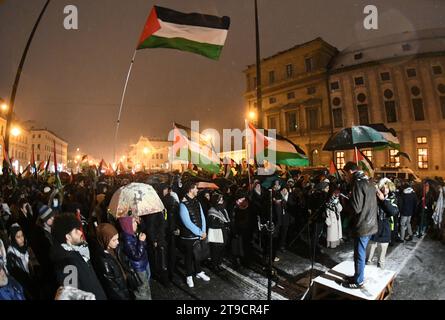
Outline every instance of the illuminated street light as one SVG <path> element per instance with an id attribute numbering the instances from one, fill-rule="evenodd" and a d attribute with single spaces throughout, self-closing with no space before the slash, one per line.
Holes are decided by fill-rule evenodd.
<path id="1" fill-rule="evenodd" d="M 2 102 L 0 107 L 1 111 L 2 111 L 6 112 L 8 109 L 8 105 L 4 102 Z"/>
<path id="2" fill-rule="evenodd" d="M 11 135 L 15 137 L 19 136 L 21 134 L 21 130 L 19 128 L 15 127 L 11 129 Z"/>
<path id="3" fill-rule="evenodd" d="M 146 147 L 143 149 L 143 153 L 146 154 L 148 154 L 150 151 L 150 149 Z"/>
<path id="4" fill-rule="evenodd" d="M 254 111 L 250 111 L 248 114 L 249 119 L 252 121 L 256 119 L 256 112 Z"/>

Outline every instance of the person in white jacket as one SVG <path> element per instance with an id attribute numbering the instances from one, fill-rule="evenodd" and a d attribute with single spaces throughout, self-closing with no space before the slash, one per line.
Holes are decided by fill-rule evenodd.
<path id="1" fill-rule="evenodd" d="M 341 216 L 342 206 L 339 200 L 339 193 L 337 189 L 332 195 L 328 202 L 326 206 L 326 218 L 325 222 L 327 226 L 327 248 L 334 248 L 338 246 L 342 237 L 342 229 Z"/>

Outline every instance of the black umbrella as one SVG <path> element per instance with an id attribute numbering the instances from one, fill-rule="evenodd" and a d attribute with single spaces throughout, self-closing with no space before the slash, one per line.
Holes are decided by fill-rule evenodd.
<path id="1" fill-rule="evenodd" d="M 325 151 L 348 150 L 358 148 L 358 149 L 365 148 L 370 148 L 387 145 L 388 141 L 377 131 L 369 127 L 365 126 L 355 126 L 343 129 L 337 133 L 329 139 L 323 148 Z"/>

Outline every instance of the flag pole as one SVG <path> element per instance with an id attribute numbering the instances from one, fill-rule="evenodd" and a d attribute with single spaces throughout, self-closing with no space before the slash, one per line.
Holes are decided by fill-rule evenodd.
<path id="1" fill-rule="evenodd" d="M 118 132 L 120 123 L 121 115 L 126 92 L 129 79 L 132 69 L 135 59 L 137 51 L 137 49 L 136 48 L 132 57 L 131 61 L 127 75 L 123 91 L 120 104 L 118 116 L 117 120 L 115 133 L 114 150 L 114 161 L 116 164 L 116 148 L 118 136 Z"/>
<path id="2" fill-rule="evenodd" d="M 357 147 L 355 147 L 355 151 L 356 161 L 357 167 L 358 165 L 358 161 L 359 163 L 358 158 L 358 152 Z"/>
<path id="3" fill-rule="evenodd" d="M 19 64 L 14 82 L 12 91 L 9 103 L 9 107 L 7 115 L 5 138 L 4 149 L 7 153 L 9 151 L 9 147 L 10 127 L 12 123 L 13 111 L 16 95 L 21 75 L 23 68 L 27 55 L 29 49 L 33 39 L 36 31 L 43 16 L 51 0 L 47 0 L 38 17 L 35 23 L 30 35 L 28 39 Z"/>
<path id="4" fill-rule="evenodd" d="M 257 119 L 258 128 L 263 128 L 263 121 L 262 98 L 261 75 L 261 70 L 260 47 L 259 27 L 258 14 L 258 9 L 257 0 L 255 0 L 255 25 L 256 47 L 256 87 L 257 109 L 257 113 L 258 121 Z"/>

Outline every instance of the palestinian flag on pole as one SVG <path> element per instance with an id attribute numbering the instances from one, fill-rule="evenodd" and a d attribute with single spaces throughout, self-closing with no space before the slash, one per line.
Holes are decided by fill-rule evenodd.
<path id="1" fill-rule="evenodd" d="M 368 176 L 372 178 L 374 175 L 374 168 L 371 161 L 369 159 L 360 149 L 356 148 L 354 151 L 354 161 L 358 166 L 362 168 L 362 170 L 368 174 Z"/>
<path id="2" fill-rule="evenodd" d="M 249 122 L 248 127 L 252 134 L 247 134 L 247 140 L 254 140 L 246 142 L 252 146 L 253 146 L 252 150 L 257 162 L 262 162 L 265 158 L 265 154 L 271 152 L 275 152 L 276 158 L 276 164 L 299 167 L 307 166 L 309 165 L 309 161 L 304 152 L 300 147 L 291 141 L 279 135 L 276 135 L 275 139 L 268 136 L 267 130 L 264 130 L 264 134 Z"/>
<path id="3" fill-rule="evenodd" d="M 373 148 L 376 150 L 381 150 L 388 147 L 395 149 L 400 150 L 400 142 L 397 136 L 397 135 L 396 131 L 392 128 L 387 128 L 384 124 L 380 123 L 378 124 L 372 124 L 366 125 L 377 131 L 389 142 L 388 146 Z"/>
<path id="4" fill-rule="evenodd" d="M 225 42 L 230 24 L 230 18 L 225 16 L 221 17 L 196 13 L 184 13 L 172 10 L 164 7 L 154 6 L 148 18 L 138 43 L 137 49 L 154 48 L 168 48 L 191 52 L 216 60 L 218 60 Z"/>
<path id="5" fill-rule="evenodd" d="M 188 161 L 206 171 L 213 173 L 220 173 L 220 168 L 221 160 L 211 145 L 210 146 L 198 132 L 199 137 L 195 139 L 189 139 L 188 133 L 192 134 L 191 130 L 188 128 L 174 123 L 174 141 L 172 149 L 172 155 L 174 160 Z"/>

